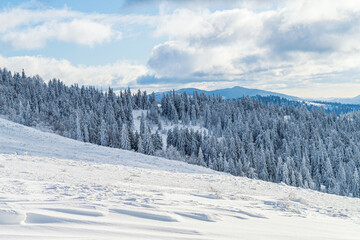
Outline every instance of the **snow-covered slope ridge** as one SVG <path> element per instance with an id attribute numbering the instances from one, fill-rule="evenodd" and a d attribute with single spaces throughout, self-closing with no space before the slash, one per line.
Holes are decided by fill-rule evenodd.
<path id="1" fill-rule="evenodd" d="M 207 169 L 182 163 L 120 150 L 102 147 L 79 142 L 29 128 L 1 119 L 0 121 L 0 239 L 342 239 L 360 239 L 360 199 L 349 198 L 302 189 L 218 173 Z"/>

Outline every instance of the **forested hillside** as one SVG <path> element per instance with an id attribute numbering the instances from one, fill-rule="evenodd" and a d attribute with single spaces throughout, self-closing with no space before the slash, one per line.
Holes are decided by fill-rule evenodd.
<path id="1" fill-rule="evenodd" d="M 122 148 L 128 150 L 133 149 L 137 150 L 138 142 L 140 137 L 139 134 L 133 131 L 133 109 L 149 109 L 152 103 L 155 103 L 155 98 L 148 97 L 145 92 L 132 95 L 129 89 L 116 96 L 111 88 L 106 92 L 101 91 L 92 87 L 80 87 L 76 85 L 69 87 L 65 85 L 60 81 L 55 79 L 50 81 L 46 84 L 39 77 L 27 78 L 24 73 L 21 75 L 17 73 L 13 75 L 8 70 L 2 70 L 0 81 L 0 113 L 14 121 L 29 126 L 44 125 L 58 134 L 78 140 L 111 147 Z M 141 141 L 145 144 L 149 142 L 152 137 L 155 142 L 159 138 L 158 134 L 151 134 L 148 128 L 143 133 Z M 155 149 L 151 149 L 147 154 L 153 154 Z"/>
<path id="2" fill-rule="evenodd" d="M 148 96 L 145 91 L 132 94 L 129 89 L 116 94 L 110 89 L 105 92 L 91 87 L 67 86 L 57 79 L 45 83 L 38 77 L 29 78 L 23 74 L 15 74 L 3 69 L 0 73 L 0 113 L 13 121 L 30 126 L 44 126 L 61 135 L 82 141 L 154 155 L 185 161 L 236 175 L 276 182 L 284 182 L 289 185 L 313 189 L 343 195 L 360 197 L 359 171 L 360 167 L 360 151 L 359 147 L 360 137 L 360 114 L 356 112 L 344 114 L 327 113 L 323 108 L 303 105 L 271 103 L 260 98 L 244 98 L 233 100 L 225 100 L 220 96 L 208 96 L 195 92 L 190 96 L 185 93 L 179 94 L 172 92 L 164 94 L 160 102 L 156 101 L 154 94 Z M 133 109 L 148 111 L 141 118 L 139 132 L 134 129 Z M 167 148 L 163 147 L 162 134 L 166 135 Z M 199 126 L 206 130 L 200 131 Z"/>

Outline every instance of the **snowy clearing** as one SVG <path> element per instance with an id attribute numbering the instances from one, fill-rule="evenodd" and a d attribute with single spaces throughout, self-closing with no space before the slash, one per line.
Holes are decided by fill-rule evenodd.
<path id="1" fill-rule="evenodd" d="M 103 147 L 76 141 L 40 131 L 0 119 L 0 175 L 1 179 L 0 192 L 0 239 L 278 239 L 360 239 L 360 199 L 338 196 L 272 183 L 232 176 L 196 166 L 121 150 Z"/>

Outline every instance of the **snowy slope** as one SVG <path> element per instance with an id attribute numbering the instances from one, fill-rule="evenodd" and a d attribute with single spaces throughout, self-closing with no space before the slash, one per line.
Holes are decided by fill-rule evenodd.
<path id="1" fill-rule="evenodd" d="M 349 198 L 239 177 L 235 177 L 184 163 L 79 142 L 29 128 L 1 119 L 0 121 L 0 239 L 342 239 L 360 239 L 360 199 Z"/>

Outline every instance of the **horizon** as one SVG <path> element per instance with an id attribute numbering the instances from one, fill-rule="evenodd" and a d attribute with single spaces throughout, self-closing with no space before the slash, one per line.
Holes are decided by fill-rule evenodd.
<path id="1" fill-rule="evenodd" d="M 360 46 L 357 42 L 360 31 L 357 23 L 360 19 L 360 4 L 349 0 L 339 2 L 302 0 L 294 1 L 283 0 L 263 1 L 234 0 L 222 2 L 213 0 L 195 1 L 153 0 L 149 1 L 109 0 L 100 3 L 96 1 L 36 0 L 25 1 L 17 0 L 0 2 L 0 68 L 6 68 L 13 72 L 21 72 L 22 68 L 28 76 L 39 75 L 45 81 L 56 78 L 69 85 L 76 83 L 88 86 L 139 89 L 156 92 L 161 92 L 174 89 L 193 88 L 209 91 L 237 86 L 274 92 L 302 98 L 322 99 L 341 98 L 352 98 L 360 95 Z"/>
<path id="2" fill-rule="evenodd" d="M 250 90 L 257 90 L 275 93 L 276 94 L 281 94 L 286 95 L 290 97 L 296 97 L 303 100 L 328 101 L 343 99 L 343 100 L 356 98 L 356 97 L 360 96 L 360 94 L 350 97 L 317 97 L 319 98 L 313 97 L 303 97 L 295 95 L 291 95 L 284 93 L 276 91 L 266 90 L 268 89 L 250 88 L 244 87 L 239 85 L 221 88 L 206 89 L 200 88 L 202 87 L 175 88 L 158 90 L 158 91 L 152 89 L 148 89 L 139 87 L 129 87 L 131 86 L 123 87 L 101 86 L 90 85 L 74 83 L 68 83 L 64 82 L 65 84 L 71 86 L 69 85 L 78 84 L 81 88 L 81 86 L 88 87 L 94 87 L 103 91 L 105 89 L 111 88 L 111 89 L 116 91 L 129 89 L 133 91 L 137 90 L 146 91 L 150 93 L 162 93 L 171 91 L 175 90 L 176 91 L 182 90 L 191 89 L 210 92 L 213 91 L 230 89 L 237 88 L 242 88 Z M 49 81 L 54 79 L 59 80 L 63 82 L 61 79 L 55 78 L 47 80 L 44 79 L 40 76 L 39 76 L 43 81 L 47 83 Z M 3 68 L 9 71 L 13 74 L 22 73 L 17 71 L 12 71 L 9 69 Z M 28 75 L 24 72 L 27 77 L 34 77 L 37 75 Z"/>

